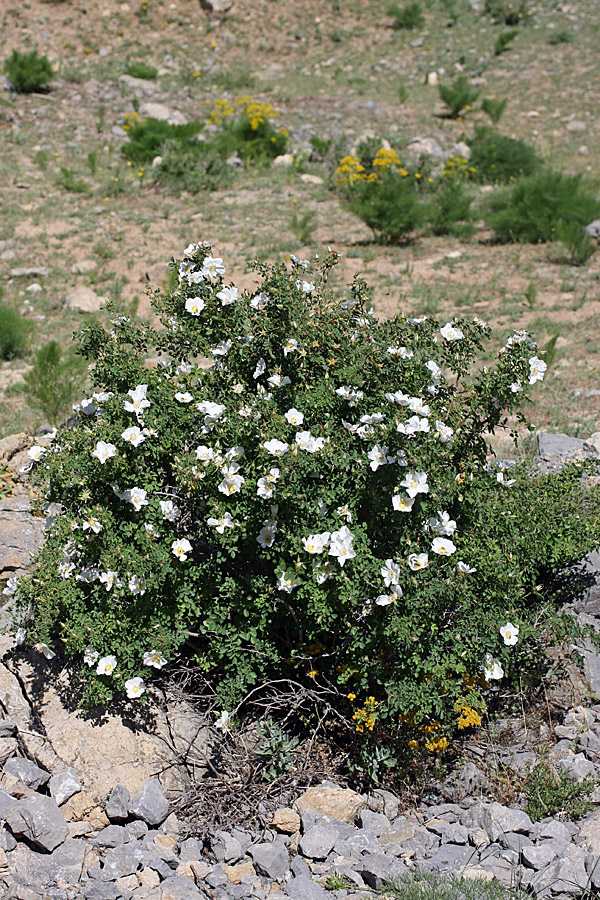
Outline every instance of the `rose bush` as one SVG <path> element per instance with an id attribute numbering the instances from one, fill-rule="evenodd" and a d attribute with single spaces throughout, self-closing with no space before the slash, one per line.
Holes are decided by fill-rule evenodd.
<path id="1" fill-rule="evenodd" d="M 477 725 L 492 681 L 543 665 L 543 651 L 572 627 L 571 618 L 559 617 L 544 584 L 598 541 L 597 495 L 583 490 L 580 468 L 570 468 L 555 476 L 533 477 L 527 468 L 490 465 L 486 435 L 507 424 L 546 369 L 530 336 L 518 331 L 500 350 L 493 365 L 476 365 L 490 331 L 482 321 L 455 320 L 441 325 L 427 316 L 377 321 L 371 313 L 368 286 L 357 277 L 342 302 L 326 286 L 335 253 L 312 271 L 307 261 L 292 259 L 292 266 L 255 264 L 261 283 L 250 293 L 225 283 L 224 263 L 203 243 L 190 245 L 177 264 L 178 287 L 155 301 L 161 329 L 117 317 L 109 334 L 96 322 L 83 327 L 79 349 L 89 361 L 96 391 L 79 405 L 76 427 L 61 429 L 50 449 L 32 448 L 31 459 L 47 488 L 45 500 L 62 504 L 31 576 L 14 585 L 20 640 L 75 661 L 85 685 L 83 701 L 108 703 L 115 693 L 139 699 L 152 673 L 182 659 L 201 667 L 213 684 L 219 706 L 231 710 L 250 688 L 276 676 L 328 691 L 328 699 L 361 731 L 393 730 L 415 746 L 443 749 L 445 729 Z"/>

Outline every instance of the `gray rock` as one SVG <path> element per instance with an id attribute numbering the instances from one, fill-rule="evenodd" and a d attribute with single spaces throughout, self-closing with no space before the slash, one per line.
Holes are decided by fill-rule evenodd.
<path id="1" fill-rule="evenodd" d="M 148 831 L 148 825 L 144 822 L 140 820 L 137 820 L 132 822 L 127 823 L 123 826 L 129 835 L 131 840 L 136 840 L 144 836 Z"/>
<path id="2" fill-rule="evenodd" d="M 7 811 L 5 818 L 7 824 L 15 836 L 26 838 L 34 844 L 49 852 L 53 850 L 66 840 L 69 832 L 65 819 L 56 802 L 53 798 L 40 795 L 29 797 L 19 801 Z"/>
<path id="3" fill-rule="evenodd" d="M 336 842 L 334 849 L 335 853 L 343 857 L 356 857 L 367 851 L 374 852 L 378 852 L 380 848 L 377 841 L 373 835 L 368 832 L 357 832 L 357 834 L 349 838 L 345 838 Z"/>
<path id="4" fill-rule="evenodd" d="M 208 13 L 210 17 L 216 17 L 218 18 L 226 14 L 233 6 L 233 0 L 200 0 L 200 3 L 203 9 Z"/>
<path id="5" fill-rule="evenodd" d="M 50 792 L 59 806 L 64 803 L 73 796 L 81 791 L 81 785 L 76 775 L 75 770 L 70 767 L 64 771 L 49 778 L 49 786 Z"/>
<path id="6" fill-rule="evenodd" d="M 578 743 L 584 748 L 584 752 L 594 761 L 600 759 L 600 738 L 592 731 L 585 731 L 578 736 Z"/>
<path id="7" fill-rule="evenodd" d="M 299 845 L 299 852 L 305 857 L 315 860 L 322 860 L 326 858 L 334 846 L 339 837 L 338 831 L 330 824 L 326 822 L 318 822 L 306 831 L 300 840 Z M 375 813 L 370 813 L 370 815 L 378 815 Z M 369 811 L 363 811 L 362 815 Z"/>
<path id="8" fill-rule="evenodd" d="M 579 898 L 589 882 L 589 878 L 585 865 L 585 855 L 582 850 L 575 845 L 571 845 L 569 856 L 554 861 L 536 876 L 535 887 L 538 896 L 544 890 L 548 889 L 555 895 L 561 894 Z"/>
<path id="9" fill-rule="evenodd" d="M 447 843 L 463 845 L 467 844 L 469 835 L 468 829 L 458 823 L 446 823 L 438 825 L 439 831 L 432 828 L 428 829 L 441 836 L 442 843 Z"/>
<path id="10" fill-rule="evenodd" d="M 557 857 L 552 845 L 555 842 L 549 841 L 537 846 L 532 846 L 524 847 L 521 854 L 521 858 L 526 865 L 535 870 L 539 870 L 544 868 L 552 862 Z"/>
<path id="11" fill-rule="evenodd" d="M 473 831 L 480 829 L 486 831 L 491 824 L 491 815 L 489 811 L 489 804 L 481 802 L 476 802 L 469 808 L 464 811 L 460 816 L 460 824 Z"/>
<path id="12" fill-rule="evenodd" d="M 179 876 L 171 875 L 163 881 L 160 887 L 160 894 L 161 900 L 191 900 L 206 900 L 206 894 L 200 892 L 191 879 Z"/>
<path id="13" fill-rule="evenodd" d="M 514 832 L 509 832 L 499 836 L 498 841 L 502 848 L 516 852 L 517 854 L 521 852 L 522 848 L 526 847 L 533 846 L 533 842 L 530 838 L 523 834 L 518 834 Z"/>
<path id="14" fill-rule="evenodd" d="M 52 270 L 48 267 L 34 267 L 14 268 L 10 270 L 9 274 L 11 278 L 39 276 L 44 277 L 48 276 Z"/>
<path id="15" fill-rule="evenodd" d="M 215 834 L 211 841 L 211 852 L 218 863 L 231 863 L 239 861 L 242 857 L 244 852 L 241 843 L 229 833 L 219 829 Z"/>
<path id="16" fill-rule="evenodd" d="M 600 240 L 600 219 L 598 219 L 585 226 L 585 231 L 589 237 L 593 239 Z"/>
<path id="17" fill-rule="evenodd" d="M 0 719 L 0 738 L 4 739 L 13 736 L 15 732 L 17 727 L 15 722 L 9 719 Z"/>
<path id="18" fill-rule="evenodd" d="M 4 850 L 5 852 L 9 852 L 15 849 L 17 842 L 13 835 L 2 826 L 0 829 L 0 849 Z"/>
<path id="19" fill-rule="evenodd" d="M 70 292 L 65 299 L 65 305 L 71 309 L 83 312 L 96 312 L 104 307 L 106 298 L 98 295 L 91 288 L 82 285 Z"/>
<path id="20" fill-rule="evenodd" d="M 433 856 L 427 860 L 427 868 L 439 872 L 446 872 L 458 870 L 462 867 L 476 862 L 478 857 L 477 852 L 473 847 L 467 846 L 461 846 L 454 844 L 445 844 L 440 847 Z"/>
<path id="21" fill-rule="evenodd" d="M 108 850 L 103 859 L 103 865 L 98 875 L 98 880 L 105 881 L 114 881 L 119 878 L 135 873 L 141 866 L 141 862 L 138 856 L 130 845 L 123 845 Z"/>
<path id="22" fill-rule="evenodd" d="M 594 776 L 595 770 L 593 763 L 588 760 L 583 753 L 578 753 L 559 760 L 556 765 L 559 770 L 565 772 L 571 780 L 581 781 L 589 775 Z"/>
<path id="23" fill-rule="evenodd" d="M 537 835 L 539 839 L 557 839 L 569 842 L 572 835 L 570 828 L 564 823 L 553 819 L 548 819 L 538 823 L 537 828 Z M 578 830 L 577 826 L 573 826 L 576 834 Z"/>
<path id="24" fill-rule="evenodd" d="M 290 869 L 295 878 L 299 878 L 300 876 L 311 877 L 311 873 L 310 869 L 305 861 L 301 856 L 298 855 L 293 858 Z"/>
<path id="25" fill-rule="evenodd" d="M 509 808 L 495 802 L 490 804 L 489 809 L 492 822 L 492 828 L 500 829 L 500 833 L 516 832 L 526 834 L 533 832 L 534 828 L 533 824 L 529 816 L 521 810 Z"/>
<path id="26" fill-rule="evenodd" d="M 73 838 L 68 838 L 51 853 L 43 853 L 37 852 L 24 844 L 18 844 L 10 857 L 10 866 L 11 872 L 16 879 L 40 887 L 59 882 L 63 882 L 75 885 L 80 881 L 85 854 L 86 845 L 84 840 Z"/>
<path id="27" fill-rule="evenodd" d="M 222 865 L 219 865 L 214 867 L 212 871 L 203 879 L 209 887 L 217 888 L 227 884 L 228 880 Z"/>
<path id="28" fill-rule="evenodd" d="M 156 93 L 159 89 L 158 85 L 153 81 L 124 74 L 119 77 L 119 82 L 124 85 L 129 89 L 133 91 L 139 91 L 143 93 L 152 94 Z"/>
<path id="29" fill-rule="evenodd" d="M 36 518 L 32 515 L 30 503 L 26 498 L 19 496 L 11 496 L 0 499 L 0 573 L 18 577 L 27 573 L 32 558 L 38 551 L 43 541 L 44 524 L 42 519 Z"/>
<path id="30" fill-rule="evenodd" d="M 254 862 L 256 868 L 259 873 L 266 876 L 274 881 L 281 881 L 287 873 L 289 868 L 289 856 L 287 848 L 283 842 L 277 840 L 271 843 L 262 843 L 249 848 L 248 852 Z"/>
<path id="31" fill-rule="evenodd" d="M 179 854 L 180 862 L 184 863 L 186 862 L 200 860 L 202 856 L 202 845 L 196 838 L 188 838 L 179 844 Z"/>
<path id="32" fill-rule="evenodd" d="M 423 156 L 428 156 L 436 159 L 443 160 L 447 158 L 450 154 L 442 150 L 441 146 L 433 138 L 422 138 L 418 137 L 408 143 L 406 150 L 411 157 L 416 158 Z"/>
<path id="33" fill-rule="evenodd" d="M 91 842 L 92 846 L 103 848 L 114 848 L 122 845 L 130 841 L 130 835 L 124 827 L 112 824 L 100 831 L 97 835 Z"/>
<path id="34" fill-rule="evenodd" d="M 129 806 L 131 799 L 129 790 L 123 784 L 117 784 L 113 789 L 108 800 L 105 808 L 105 812 L 107 816 L 111 821 L 116 820 L 122 820 L 127 819 L 129 812 Z"/>
<path id="35" fill-rule="evenodd" d="M 15 798 L 14 798 L 2 787 L 0 787 L 0 820 L 5 820 L 9 811 L 15 807 L 20 802 Z"/>
<path id="36" fill-rule="evenodd" d="M 359 814 L 357 818 L 357 824 L 362 828 L 371 832 L 378 838 L 382 833 L 393 830 L 390 822 L 384 814 L 374 812 L 368 809 L 364 809 Z"/>
<path id="37" fill-rule="evenodd" d="M 573 460 L 582 459 L 590 455 L 584 448 L 584 440 L 575 438 L 562 434 L 539 433 L 538 438 L 538 454 L 544 470 L 560 467 Z"/>
<path id="38" fill-rule="evenodd" d="M 122 895 L 118 887 L 112 883 L 105 883 L 96 881 L 88 885 L 82 886 L 84 900 L 118 900 Z"/>
<path id="39" fill-rule="evenodd" d="M 302 875 L 291 880 L 286 886 L 285 890 L 290 900 L 329 900 L 331 894 L 309 877 Z"/>
<path id="40" fill-rule="evenodd" d="M 406 872 L 406 863 L 402 860 L 398 859 L 379 853 L 370 853 L 361 858 L 356 865 L 355 870 L 368 886 L 376 890 L 381 890 L 385 882 L 405 872 Z"/>
<path id="41" fill-rule="evenodd" d="M 129 806 L 129 811 L 132 816 L 136 818 L 141 819 L 151 826 L 158 825 L 167 817 L 169 810 L 169 802 L 165 797 L 161 789 L 160 782 L 155 778 L 149 778 L 144 784 L 140 793 L 131 800 Z"/>
<path id="42" fill-rule="evenodd" d="M 456 799 L 462 799 L 467 796 L 487 791 L 490 787 L 490 781 L 482 771 L 472 762 L 467 762 L 453 772 L 444 780 L 443 785 L 444 793 L 449 796 Z"/>

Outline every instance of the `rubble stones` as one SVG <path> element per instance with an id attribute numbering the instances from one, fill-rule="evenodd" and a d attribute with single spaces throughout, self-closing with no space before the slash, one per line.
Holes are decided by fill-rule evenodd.
<path id="1" fill-rule="evenodd" d="M 63 815 L 54 799 L 46 796 L 38 795 L 17 802 L 8 809 L 5 817 L 6 823 L 16 837 L 23 837 L 50 853 L 68 837 L 68 828 Z"/>
<path id="2" fill-rule="evenodd" d="M 141 819 L 149 825 L 158 825 L 167 817 L 169 809 L 169 803 L 162 791 L 158 779 L 152 778 L 148 778 L 139 794 L 132 799 L 129 805 L 129 813 L 136 818 Z"/>

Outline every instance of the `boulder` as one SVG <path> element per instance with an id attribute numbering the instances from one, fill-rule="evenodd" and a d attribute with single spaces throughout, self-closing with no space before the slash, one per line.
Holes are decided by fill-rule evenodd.
<path id="1" fill-rule="evenodd" d="M 38 795 L 18 801 L 7 812 L 5 818 L 8 826 L 15 836 L 25 838 L 35 845 L 50 853 L 67 839 L 69 832 L 65 819 L 55 800 L 46 796 Z"/>
<path id="2" fill-rule="evenodd" d="M 162 121 L 166 121 L 172 125 L 179 125 L 186 124 L 187 121 L 184 115 L 178 110 L 173 110 L 162 104 L 148 101 L 142 104 L 140 110 L 140 115 L 147 118 L 154 118 Z"/>
<path id="3" fill-rule="evenodd" d="M 82 285 L 69 293 L 65 299 L 65 305 L 71 309 L 83 312 L 91 313 L 98 312 L 105 304 L 105 298 L 98 295 L 91 288 Z"/>
<path id="4" fill-rule="evenodd" d="M 358 813 L 365 808 L 367 802 L 365 798 L 352 790 L 329 784 L 324 784 L 308 789 L 298 798 L 294 805 L 301 816 L 306 812 L 311 811 L 348 823 L 353 823 Z"/>
<path id="5" fill-rule="evenodd" d="M 149 778 L 145 782 L 140 792 L 131 801 L 129 805 L 129 812 L 135 818 L 142 820 L 151 826 L 158 825 L 167 817 L 169 810 L 169 802 L 164 795 L 161 789 L 159 780 L 155 778 Z"/>
<path id="6" fill-rule="evenodd" d="M 25 497 L 13 495 L 0 499 L 0 578 L 19 577 L 25 574 L 29 570 L 32 558 L 42 545 L 44 532 L 44 518 L 36 518 L 32 515 L 30 502 Z"/>

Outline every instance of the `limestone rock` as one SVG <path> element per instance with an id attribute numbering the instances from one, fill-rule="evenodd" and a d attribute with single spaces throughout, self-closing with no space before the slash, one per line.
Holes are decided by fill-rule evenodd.
<path id="1" fill-rule="evenodd" d="M 136 818 L 141 819 L 151 826 L 158 825 L 165 819 L 169 811 L 169 802 L 162 792 L 158 779 L 154 778 L 149 778 L 145 782 L 141 790 L 137 796 L 133 797 L 129 805 L 129 813 Z"/>
<path id="2" fill-rule="evenodd" d="M 178 110 L 173 110 L 162 104 L 148 101 L 142 104 L 140 110 L 140 115 L 147 118 L 154 118 L 163 121 L 167 121 L 168 124 L 177 125 L 186 124 L 186 117 Z"/>
<path id="3" fill-rule="evenodd" d="M 64 817 L 54 799 L 46 796 L 38 795 L 17 802 L 6 814 L 6 822 L 15 836 L 25 838 L 49 853 L 64 842 L 68 836 L 68 828 Z"/>
<path id="4" fill-rule="evenodd" d="M 203 10 L 211 17 L 222 17 L 233 7 L 233 0 L 200 0 L 200 4 Z"/>
<path id="5" fill-rule="evenodd" d="M 81 785 L 73 768 L 69 768 L 64 771 L 51 777 L 49 781 L 49 787 L 51 795 L 55 798 L 58 805 L 60 806 L 77 793 L 81 791 Z"/>
<path id="6" fill-rule="evenodd" d="M 50 774 L 42 769 L 26 758 L 20 757 L 14 757 L 7 761 L 4 767 L 4 772 L 9 774 L 20 780 L 31 789 L 35 790 L 47 783 L 50 778 Z"/>
<path id="7" fill-rule="evenodd" d="M 347 823 L 353 823 L 358 813 L 365 808 L 367 802 L 365 798 L 350 789 L 345 789 L 338 786 L 322 784 L 308 789 L 298 798 L 294 805 L 301 816 L 306 812 L 311 811 L 334 818 Z"/>
<path id="8" fill-rule="evenodd" d="M 159 86 L 153 81 L 147 79 L 139 78 L 125 74 L 124 74 L 119 77 L 120 83 L 132 91 L 145 93 L 150 95 L 155 93 L 159 90 Z"/>
<path id="9" fill-rule="evenodd" d="M 31 849 L 24 844 L 18 844 L 15 850 L 11 853 L 10 862 L 11 873 L 18 878 L 22 878 L 26 882 L 40 887 L 46 884 L 60 882 L 71 884 L 77 884 L 81 876 L 85 852 L 85 841 L 70 837 L 50 853 L 41 853 Z"/>
<path id="10" fill-rule="evenodd" d="M 266 876 L 274 881 L 281 881 L 287 873 L 289 866 L 289 855 L 286 847 L 281 841 L 277 840 L 271 843 L 263 843 L 255 845 L 249 849 L 249 854 L 253 860 L 256 868 L 259 873 Z"/>
<path id="11" fill-rule="evenodd" d="M 117 784 L 113 789 L 107 802 L 105 810 L 107 817 L 111 820 L 124 820 L 128 818 L 129 812 L 129 805 L 131 798 L 129 790 L 123 784 Z"/>
<path id="12" fill-rule="evenodd" d="M 32 517 L 30 502 L 24 497 L 15 495 L 0 499 L 0 577 L 18 577 L 23 575 L 29 570 L 32 558 L 38 551 L 43 541 L 44 525 L 44 519 Z"/>
<path id="13" fill-rule="evenodd" d="M 300 829 L 301 818 L 296 811 L 286 808 L 280 808 L 274 813 L 270 823 L 271 827 L 282 833 L 293 834 Z"/>
<path id="14" fill-rule="evenodd" d="M 65 304 L 68 308 L 84 312 L 92 313 L 100 310 L 105 305 L 105 298 L 101 297 L 90 288 L 86 286 L 80 286 L 66 295 Z"/>
<path id="15" fill-rule="evenodd" d="M 224 870 L 228 883 L 233 884 L 240 884 L 243 878 L 256 878 L 256 871 L 251 861 L 247 861 L 230 866 L 224 866 Z M 193 863 L 189 863 L 195 876 L 197 868 Z"/>
<path id="16" fill-rule="evenodd" d="M 75 263 L 71 268 L 71 272 L 74 274 L 88 274 L 92 272 L 96 271 L 97 267 L 96 261 L 89 259 L 83 259 Z"/>

